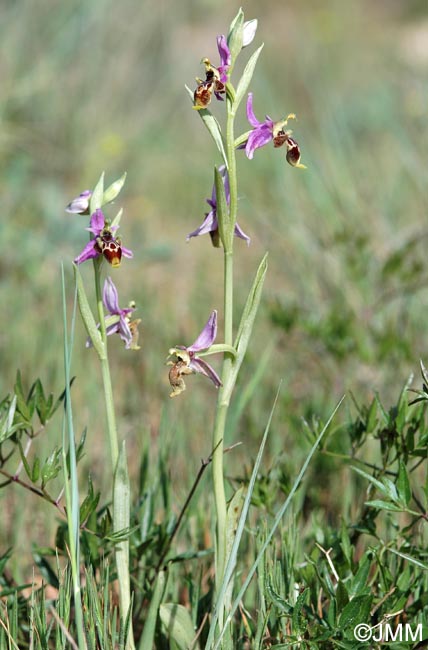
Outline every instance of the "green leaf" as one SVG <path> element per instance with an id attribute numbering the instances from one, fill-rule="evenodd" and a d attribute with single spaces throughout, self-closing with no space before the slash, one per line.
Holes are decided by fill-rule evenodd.
<path id="1" fill-rule="evenodd" d="M 247 91 L 249 85 L 251 81 L 258 58 L 265 44 L 262 44 L 253 54 L 250 58 L 245 68 L 242 76 L 237 86 L 235 100 L 233 104 L 233 109 L 235 113 L 239 105 Z"/>
<path id="2" fill-rule="evenodd" d="M 384 488 L 382 491 L 390 500 L 394 502 L 398 500 L 398 495 L 397 490 L 395 485 L 389 478 L 383 477 L 382 480 L 383 486 L 384 484 Z"/>
<path id="3" fill-rule="evenodd" d="M 43 465 L 41 472 L 42 482 L 42 488 L 51 480 L 57 477 L 62 469 L 62 465 L 61 461 L 62 455 L 62 449 L 55 448 L 50 455 L 46 460 Z"/>
<path id="4" fill-rule="evenodd" d="M 242 50 L 243 42 L 243 34 L 244 14 L 241 7 L 238 11 L 230 26 L 229 31 L 227 38 L 227 43 L 230 51 L 231 57 L 231 64 L 230 69 L 232 69 L 237 57 Z"/>
<path id="5" fill-rule="evenodd" d="M 306 629 L 308 624 L 304 611 L 304 606 L 307 605 L 310 592 L 309 588 L 306 588 L 298 597 L 294 606 L 293 611 L 292 619 L 293 623 L 293 632 L 299 636 L 304 633 Z"/>
<path id="6" fill-rule="evenodd" d="M 34 484 L 38 481 L 40 474 L 40 461 L 39 457 L 36 456 L 33 462 L 33 466 L 31 474 L 31 480 Z"/>
<path id="7" fill-rule="evenodd" d="M 15 394 L 8 408 L 4 413 L 0 421 L 0 444 L 10 437 L 16 431 L 16 427 L 13 426 L 17 400 L 17 396 Z"/>
<path id="8" fill-rule="evenodd" d="M 115 181 L 103 192 L 102 205 L 112 202 L 116 198 L 120 192 L 125 182 L 127 174 L 125 171 L 124 173 L 120 178 Z"/>
<path id="9" fill-rule="evenodd" d="M 32 471 L 29 464 L 24 452 L 21 442 L 18 439 L 18 446 L 20 453 L 21 460 L 28 478 L 32 481 Z"/>
<path id="10" fill-rule="evenodd" d="M 395 554 L 411 563 L 416 566 L 423 569 L 423 570 L 428 571 L 428 565 L 413 557 L 409 555 L 395 549 L 386 546 L 385 548 L 386 550 Z"/>
<path id="11" fill-rule="evenodd" d="M 352 551 L 353 551 L 350 540 L 346 523 L 343 518 L 341 523 L 340 542 L 340 546 L 350 568 L 352 568 Z"/>
<path id="12" fill-rule="evenodd" d="M 169 603 L 165 603 L 160 605 L 159 614 L 162 622 L 167 632 L 169 640 L 173 640 L 177 645 L 180 650 L 188 650 L 191 648 L 199 648 L 199 644 L 194 645 L 194 640 L 196 635 L 189 612 L 184 606 L 177 604 Z"/>
<path id="13" fill-rule="evenodd" d="M 267 270 L 267 258 L 268 254 L 266 253 L 259 266 L 246 302 L 242 315 L 234 347 L 237 352 L 237 357 L 234 362 L 227 382 L 224 387 L 223 392 L 225 399 L 230 399 L 231 394 L 236 381 L 237 376 L 247 349 L 258 308 L 260 302 L 263 286 Z"/>
<path id="14" fill-rule="evenodd" d="M 97 209 L 101 208 L 103 203 L 104 187 L 104 173 L 103 171 L 92 193 L 90 200 L 90 213 L 93 214 Z"/>
<path id="15" fill-rule="evenodd" d="M 90 516 L 95 510 L 98 504 L 100 497 L 100 492 L 94 493 L 91 477 L 88 477 L 88 493 L 82 503 L 80 507 L 80 524 L 82 525 Z"/>
<path id="16" fill-rule="evenodd" d="M 370 619 L 370 612 L 372 599 L 372 595 L 366 595 L 362 596 L 357 596 L 351 600 L 343 609 L 339 619 L 340 627 L 344 630 L 353 628 L 360 623 L 367 623 Z"/>
<path id="17" fill-rule="evenodd" d="M 336 596 L 337 608 L 339 612 L 342 612 L 344 607 L 346 606 L 349 601 L 349 597 L 347 588 L 343 581 L 339 579 L 336 589 Z"/>
<path id="18" fill-rule="evenodd" d="M 97 353 L 100 359 L 105 359 L 105 348 L 98 329 L 89 304 L 84 287 L 81 275 L 77 265 L 73 263 L 76 283 L 77 285 L 77 294 L 80 313 L 88 334 Z"/>
<path id="19" fill-rule="evenodd" d="M 152 649 L 155 632 L 158 613 L 160 613 L 159 606 L 161 602 L 165 588 L 166 579 L 165 576 L 165 572 L 162 571 L 157 574 L 154 590 L 150 602 L 148 613 L 145 622 L 142 634 L 138 648 L 141 650 L 147 650 Z"/>
<path id="20" fill-rule="evenodd" d="M 223 138 L 221 132 L 221 128 L 219 123 L 217 120 L 208 109 L 202 109 L 197 111 L 205 126 L 209 132 L 215 143 L 221 155 L 226 166 L 228 169 L 228 162 L 226 152 L 224 147 Z M 194 93 L 189 87 L 185 86 L 190 96 L 193 105 L 194 102 Z"/>
<path id="21" fill-rule="evenodd" d="M 226 525 L 226 557 L 229 557 L 232 551 L 233 545 L 235 538 L 244 500 L 245 493 L 246 489 L 242 486 L 236 491 L 231 500 L 227 510 Z M 233 568 L 231 578 L 227 589 L 225 593 L 225 597 L 226 609 L 228 609 L 232 598 L 233 580 L 233 574 L 234 570 Z"/>
<path id="22" fill-rule="evenodd" d="M 368 577 L 371 565 L 371 554 L 366 554 L 362 560 L 360 561 L 358 569 L 355 575 L 352 579 L 350 587 L 348 588 L 348 592 L 351 598 L 355 596 L 366 595 L 366 591 L 368 588 Z"/>
<path id="23" fill-rule="evenodd" d="M 223 178 L 216 165 L 214 172 L 215 174 L 215 183 L 217 206 L 217 214 L 219 233 L 225 251 L 230 251 L 232 246 L 234 233 L 230 222 L 229 209 L 227 203 Z"/>
<path id="24" fill-rule="evenodd" d="M 379 509 L 394 512 L 401 512 L 405 509 L 403 507 L 390 502 L 385 501 L 381 500 L 374 500 L 365 502 L 365 505 Z"/>
<path id="25" fill-rule="evenodd" d="M 293 610 L 292 606 L 277 592 L 273 586 L 272 581 L 272 575 L 269 573 L 266 578 L 265 589 L 265 594 L 271 602 L 279 611 L 284 613 L 287 615 L 291 615 Z"/>
<path id="26" fill-rule="evenodd" d="M 30 423 L 32 415 L 32 411 L 27 404 L 27 401 L 25 397 L 22 384 L 22 380 L 20 371 L 18 369 L 14 387 L 14 391 L 16 398 L 16 409 L 21 415 L 26 422 Z"/>
<path id="27" fill-rule="evenodd" d="M 365 478 L 376 487 L 382 493 L 386 495 L 387 495 L 387 490 L 384 484 L 380 481 L 356 466 L 355 466 L 350 465 L 351 469 L 360 475 Z"/>
<path id="28" fill-rule="evenodd" d="M 412 493 L 411 489 L 408 475 L 406 467 L 402 459 L 399 459 L 399 471 L 397 479 L 396 487 L 398 492 L 398 496 L 401 501 L 408 507 L 412 497 Z"/>

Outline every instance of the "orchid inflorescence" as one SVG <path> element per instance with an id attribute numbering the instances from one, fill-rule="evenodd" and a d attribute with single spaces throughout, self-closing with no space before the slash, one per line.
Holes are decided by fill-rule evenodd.
<path id="1" fill-rule="evenodd" d="M 198 84 L 193 93 L 188 89 L 193 99 L 193 108 L 197 110 L 213 138 L 225 162 L 215 168 L 215 179 L 210 198 L 205 199 L 211 209 L 205 215 L 201 225 L 187 235 L 187 240 L 206 234 L 210 235 L 213 246 L 218 248 L 223 246 L 225 253 L 231 254 L 233 236 L 243 239 L 249 245 L 250 239 L 236 221 L 236 211 L 237 205 L 235 151 L 244 149 L 248 159 L 252 159 L 256 150 L 272 142 L 275 149 L 285 146 L 287 162 L 294 167 L 305 168 L 301 161 L 301 153 L 298 143 L 292 136 L 292 131 L 286 128 L 289 120 L 297 118 L 292 112 L 284 119 L 275 122 L 267 115 L 262 123 L 257 119 L 253 110 L 253 92 L 247 92 L 246 114 L 251 130 L 236 139 L 230 139 L 233 132 L 233 121 L 236 111 L 248 88 L 261 47 L 252 55 L 236 88 L 232 84 L 230 79 L 236 59 L 243 48 L 251 44 L 256 34 L 257 20 L 244 21 L 242 10 L 240 10 L 232 23 L 227 38 L 224 34 L 217 36 L 216 40 L 220 61 L 216 68 L 207 57 L 200 62 L 205 66 L 205 79 L 196 78 Z M 184 376 L 197 372 L 209 376 L 217 388 L 221 385 L 218 376 L 208 364 L 202 364 L 196 353 L 202 349 L 199 345 L 201 337 L 212 321 L 217 312 L 213 312 L 201 335 L 191 347 L 179 346 L 171 349 L 170 354 L 176 360 L 167 362 L 172 366 L 169 375 L 172 390 L 171 398 L 185 391 Z M 226 143 L 217 121 L 208 110 L 213 97 L 222 102 L 226 96 L 227 118 Z M 203 339 L 208 355 L 212 344 L 206 335 Z M 233 200 L 232 198 L 231 183 L 233 183 Z"/>
<path id="2" fill-rule="evenodd" d="M 105 217 L 101 207 L 115 199 L 122 188 L 126 174 L 116 181 L 102 193 L 99 207 L 94 207 L 93 200 L 95 190 L 86 190 L 82 192 L 68 204 L 66 211 L 71 214 L 90 215 L 90 224 L 86 229 L 90 234 L 90 239 L 81 252 L 74 260 L 76 267 L 90 259 L 100 261 L 104 259 L 114 268 L 118 268 L 121 264 L 122 256 L 129 258 L 134 257 L 132 251 L 122 245 L 121 239 L 117 235 L 121 214 L 121 210 L 112 223 Z M 111 278 L 107 277 L 104 284 L 102 299 L 104 307 L 107 311 L 105 318 L 105 332 L 107 336 L 117 332 L 125 345 L 125 349 L 140 350 L 138 343 L 139 334 L 138 326 L 142 319 L 131 319 L 131 315 L 135 310 L 135 302 L 131 302 L 128 307 L 121 309 L 119 305 L 119 298 L 117 289 Z M 92 347 L 94 332 L 91 332 L 87 340 L 86 347 Z M 89 333 L 90 331 L 87 320 L 87 314 L 82 314 Z M 98 184 L 103 185 L 103 174 Z M 100 331 L 100 322 L 96 329 Z M 82 286 L 79 291 L 84 291 Z"/>

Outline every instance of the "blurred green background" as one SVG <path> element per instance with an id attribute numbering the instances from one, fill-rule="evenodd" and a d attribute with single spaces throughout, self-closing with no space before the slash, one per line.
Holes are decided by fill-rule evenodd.
<path id="1" fill-rule="evenodd" d="M 201 57 L 217 62 L 216 35 L 225 32 L 240 3 L 203 1 L 100 0 L 96 2 L 40 0 L 3 1 L 0 6 L 0 28 L 3 54 L 0 60 L 0 181 L 2 201 L 0 275 L 0 297 L 2 309 L 0 395 L 10 391 L 18 367 L 27 386 L 39 375 L 47 389 L 59 393 L 63 388 L 60 264 L 65 263 L 71 310 L 73 290 L 71 260 L 85 244 L 87 217 L 66 215 L 63 207 L 82 190 L 93 187 L 103 169 L 108 183 L 127 171 L 127 183 L 109 216 L 123 205 L 122 235 L 135 257 L 110 272 L 119 289 L 122 305 L 135 298 L 142 320 L 141 351 L 125 352 L 118 337 L 110 343 L 120 433 L 127 438 L 132 472 L 137 471 L 139 457 L 148 443 L 154 459 L 160 448 L 169 450 L 171 479 L 176 485 L 177 504 L 182 502 L 202 456 L 209 455 L 215 391 L 202 377 L 189 377 L 186 394 L 170 401 L 165 360 L 169 346 L 192 343 L 213 308 L 222 309 L 222 255 L 205 236 L 187 243 L 184 236 L 202 222 L 218 155 L 183 87 L 202 74 Z M 428 15 L 425 1 L 271 1 L 244 3 L 246 18 L 260 19 L 255 43 L 242 54 L 242 63 L 260 41 L 266 43 L 252 85 L 255 115 L 279 119 L 294 111 L 299 119 L 292 125 L 307 171 L 294 170 L 286 164 L 284 152 L 268 147 L 256 152 L 253 162 L 239 157 L 240 226 L 253 238 L 249 250 L 241 240 L 236 243 L 236 317 L 240 313 L 260 258 L 268 249 L 270 268 L 250 350 L 240 378 L 229 443 L 241 440 L 245 443 L 227 462 L 227 474 L 236 477 L 255 454 L 279 381 L 284 379 L 266 461 L 286 453 L 293 469 L 306 448 L 302 419 L 328 415 L 342 394 L 351 390 L 358 400 L 368 400 L 377 390 L 387 403 L 394 400 L 410 372 L 418 372 L 419 358 L 426 358 L 427 317 L 427 195 Z M 78 322 L 72 367 L 77 378 L 73 388 L 76 432 L 88 427 L 86 467 L 108 495 L 104 465 L 107 454 L 100 376 L 95 353 L 84 349 L 85 332 Z M 31 539 L 46 543 L 46 521 L 53 513 L 42 504 L 39 508 L 16 488 L 0 492 L 5 517 L 1 542 L 29 548 L 21 527 L 32 527 Z M 46 453 L 62 440 L 59 416 L 45 437 Z M 248 130 L 243 106 L 237 129 Z M 217 102 L 211 107 L 221 121 L 223 105 Z M 90 287 L 92 267 L 81 269 Z M 350 399 L 338 419 L 346 422 Z M 321 501 L 331 499 L 326 483 Z M 259 378 L 255 391 L 248 392 L 252 381 Z"/>

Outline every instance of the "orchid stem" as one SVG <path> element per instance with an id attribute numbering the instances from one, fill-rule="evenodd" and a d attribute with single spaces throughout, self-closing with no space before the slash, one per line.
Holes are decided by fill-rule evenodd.
<path id="1" fill-rule="evenodd" d="M 100 359 L 105 399 L 106 410 L 107 426 L 113 475 L 115 471 L 119 454 L 118 447 L 118 437 L 114 407 L 113 394 L 107 350 L 107 339 L 104 312 L 101 288 L 101 279 L 100 264 L 101 258 L 96 258 L 94 262 L 96 297 L 98 314 L 100 325 L 100 331 L 102 340 L 105 347 L 105 353 L 104 358 Z"/>
<path id="2" fill-rule="evenodd" d="M 229 404 L 230 390 L 226 396 L 223 387 L 227 385 L 234 361 L 231 354 L 225 353 L 222 371 L 222 386 L 219 392 L 213 434 L 213 441 L 212 446 L 216 450 L 213 456 L 213 485 L 217 519 L 216 558 L 216 589 L 218 593 L 224 578 L 224 573 L 227 560 L 227 541 L 226 537 L 227 523 L 227 507 L 224 480 L 223 457 L 224 437 Z M 237 210 L 237 190 L 236 161 L 234 141 L 234 113 L 232 101 L 227 97 L 226 148 L 230 189 L 230 201 L 226 235 L 224 243 L 224 343 L 233 347 L 233 244 Z M 222 628 L 224 616 L 222 611 L 218 613 L 220 629 Z"/>
<path id="3" fill-rule="evenodd" d="M 109 441 L 111 459 L 113 482 L 112 498 L 113 504 L 113 528 L 115 532 L 124 526 L 116 522 L 120 516 L 123 521 L 123 505 L 117 495 L 121 492 L 115 490 L 116 473 L 118 465 L 119 453 L 118 433 L 117 429 L 112 386 L 108 355 L 108 346 L 101 286 L 101 266 L 102 258 L 96 258 L 94 262 L 94 266 L 96 297 L 101 336 L 104 346 L 105 354 L 100 359 L 105 401 L 108 437 Z M 120 610 L 122 619 L 125 620 L 129 610 L 131 602 L 129 575 L 129 539 L 124 539 L 116 544 L 115 552 L 116 564 L 119 586 Z M 132 626 L 129 631 L 126 648 L 132 650 L 134 645 Z M 126 527 L 129 527 L 129 510 L 126 517 L 127 521 Z M 126 458 L 122 461 L 126 463 Z"/>

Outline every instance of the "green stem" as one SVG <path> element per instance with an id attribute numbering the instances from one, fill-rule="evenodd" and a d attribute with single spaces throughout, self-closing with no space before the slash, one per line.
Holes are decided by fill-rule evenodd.
<path id="1" fill-rule="evenodd" d="M 129 480 L 127 476 L 126 457 L 123 449 L 122 465 L 124 464 L 120 476 L 117 476 L 119 455 L 118 433 L 117 429 L 112 386 L 108 356 L 107 336 L 101 286 L 101 274 L 100 270 L 102 259 L 98 258 L 94 260 L 94 266 L 96 297 L 101 336 L 105 352 L 104 356 L 100 359 L 106 410 L 107 428 L 110 450 L 113 480 L 113 491 L 112 495 L 113 507 L 113 528 L 115 532 L 124 528 L 129 528 L 130 521 L 129 510 L 129 504 L 124 503 L 121 496 L 129 485 Z M 119 586 L 120 611 L 122 619 L 126 618 L 131 604 L 129 573 L 129 540 L 125 539 L 117 543 L 115 551 L 116 564 Z M 134 648 L 133 634 L 131 625 L 126 646 L 129 650 Z M 125 507 L 128 512 L 123 512 Z M 117 484 L 119 489 L 115 489 Z M 127 485 L 123 484 L 127 481 Z"/>
<path id="2" fill-rule="evenodd" d="M 106 409 L 107 429 L 108 434 L 113 476 L 115 472 L 119 453 L 117 428 L 115 414 L 112 385 L 108 357 L 107 338 L 104 311 L 102 300 L 100 262 L 101 257 L 94 260 L 95 285 L 98 316 L 100 324 L 100 331 L 102 340 L 105 347 L 105 353 L 104 358 L 100 359 Z"/>
<path id="3" fill-rule="evenodd" d="M 223 459 L 224 453 L 224 438 L 226 422 L 229 405 L 229 396 L 224 393 L 225 388 L 221 387 L 219 392 L 213 434 L 213 440 L 212 447 L 216 450 L 213 456 L 213 486 L 217 520 L 216 559 L 216 589 L 218 593 L 222 583 L 227 559 L 226 533 L 227 523 L 227 508 L 224 481 Z M 230 201 L 226 235 L 224 243 L 224 341 L 225 345 L 233 346 L 233 243 L 237 209 L 237 190 L 236 163 L 234 141 L 234 113 L 231 100 L 227 98 L 227 105 L 226 150 L 228 162 L 228 169 L 230 189 Z M 222 380 L 223 386 L 227 385 L 233 364 L 233 355 L 225 353 L 222 372 Z M 223 621 L 223 612 L 219 612 L 219 624 L 221 628 Z"/>

